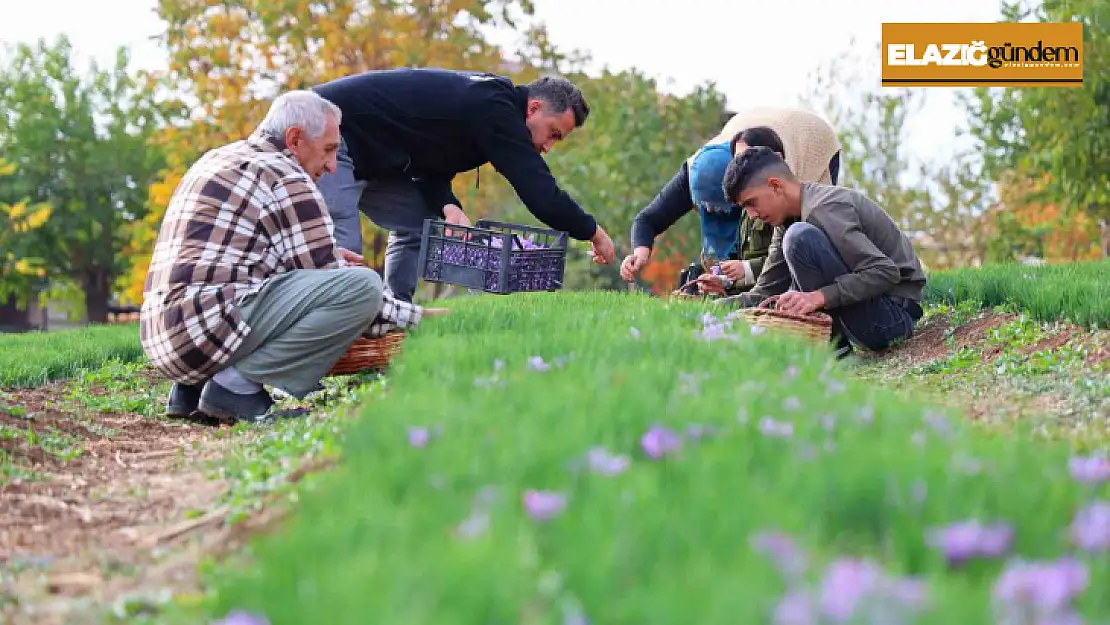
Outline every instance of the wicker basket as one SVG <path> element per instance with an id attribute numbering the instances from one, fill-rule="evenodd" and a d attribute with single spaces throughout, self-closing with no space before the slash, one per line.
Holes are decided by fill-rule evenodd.
<path id="1" fill-rule="evenodd" d="M 828 343 L 831 337 L 832 325 L 832 320 L 830 316 L 824 313 L 816 312 L 809 315 L 800 315 L 778 311 L 771 308 L 747 308 L 740 311 L 741 316 L 749 323 L 772 330 L 782 330 L 812 341 Z"/>
<path id="2" fill-rule="evenodd" d="M 329 369 L 328 376 L 348 375 L 367 372 L 380 372 L 385 370 L 394 356 L 400 352 L 405 333 L 400 330 L 394 330 L 379 338 L 359 337 L 339 360 Z"/>

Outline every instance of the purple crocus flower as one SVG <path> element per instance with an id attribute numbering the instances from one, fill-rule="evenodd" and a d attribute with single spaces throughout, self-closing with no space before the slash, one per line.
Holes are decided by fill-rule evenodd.
<path id="1" fill-rule="evenodd" d="M 622 473 L 629 468 L 631 461 L 627 456 L 613 454 L 603 447 L 594 447 L 587 452 L 587 462 L 590 470 L 598 474 L 610 476 Z"/>
<path id="2" fill-rule="evenodd" d="M 456 534 L 461 538 L 466 539 L 472 539 L 483 535 L 488 529 L 490 518 L 488 513 L 484 510 L 474 510 L 470 516 L 458 525 L 455 530 Z"/>
<path id="3" fill-rule="evenodd" d="M 567 500 L 565 495 L 557 492 L 528 489 L 524 493 L 522 499 L 523 506 L 527 514 L 533 519 L 539 521 L 547 521 L 560 513 L 565 509 Z"/>
<path id="4" fill-rule="evenodd" d="M 777 604 L 772 617 L 773 625 L 817 625 L 818 621 L 810 598 L 806 593 L 799 591 L 788 592 Z"/>
<path id="5" fill-rule="evenodd" d="M 268 619 L 264 616 L 240 610 L 235 610 L 228 613 L 224 619 L 215 622 L 213 625 L 270 625 Z"/>
<path id="6" fill-rule="evenodd" d="M 528 367 L 532 370 L 540 372 L 544 372 L 550 370 L 550 364 L 544 361 L 541 356 L 533 356 L 528 359 Z"/>
<path id="7" fill-rule="evenodd" d="M 794 431 L 793 423 L 788 422 L 780 422 L 770 417 L 763 417 L 760 422 L 760 429 L 763 434 L 768 437 L 789 437 L 793 435 Z"/>
<path id="8" fill-rule="evenodd" d="M 929 530 L 926 540 L 931 547 L 941 550 L 950 565 L 957 566 L 975 557 L 993 558 L 1002 556 L 1009 550 L 1013 539 L 1013 529 L 1002 523 L 988 525 L 973 520 L 950 525 L 942 528 Z"/>
<path id="9" fill-rule="evenodd" d="M 650 428 L 648 432 L 641 437 L 641 447 L 648 456 L 654 459 L 658 459 L 681 448 L 682 444 L 682 439 L 677 433 L 663 426 L 655 425 Z"/>
<path id="10" fill-rule="evenodd" d="M 1074 457 L 1069 460 L 1069 470 L 1072 478 L 1081 483 L 1093 485 L 1097 485 L 1110 479 L 1110 460 L 1102 454 L 1085 457 Z"/>
<path id="11" fill-rule="evenodd" d="M 845 622 L 849 621 L 864 598 L 878 588 L 882 579 L 882 572 L 877 565 L 869 561 L 844 558 L 835 561 L 829 566 L 822 582 L 819 597 L 820 613 L 838 622 Z"/>
<path id="12" fill-rule="evenodd" d="M 785 398 L 783 402 L 783 406 L 784 410 L 790 411 L 799 410 L 802 406 L 800 399 L 794 396 L 790 396 Z"/>
<path id="13" fill-rule="evenodd" d="M 1063 616 L 1071 612 L 1071 602 L 1086 589 L 1089 582 L 1089 575 L 1085 563 L 1066 557 L 1053 561 L 1032 562 L 1019 559 L 1010 562 L 994 584 L 992 595 L 1005 616 L 1012 618 L 1016 614 L 1028 616 L 1047 617 Z"/>
<path id="14" fill-rule="evenodd" d="M 842 558 L 833 562 L 828 568 L 820 589 L 818 602 L 821 614 L 833 622 L 842 623 L 850 622 L 857 614 L 875 611 L 886 614 L 919 609 L 927 602 L 927 591 L 924 583 L 918 580 L 888 577 L 878 565 L 870 560 L 847 558 Z"/>
<path id="15" fill-rule="evenodd" d="M 751 544 L 754 549 L 771 557 L 779 569 L 790 579 L 796 579 L 805 572 L 807 565 L 807 559 L 805 553 L 788 534 L 780 531 L 767 530 L 753 534 L 750 540 Z"/>
<path id="16" fill-rule="evenodd" d="M 411 446 L 421 448 L 426 446 L 430 439 L 430 434 L 428 428 L 420 426 L 421 427 L 410 427 L 408 430 L 408 439 Z"/>
<path id="17" fill-rule="evenodd" d="M 1071 542 L 1076 546 L 1087 551 L 1103 551 L 1110 550 L 1110 502 L 1100 501 L 1091 504 L 1080 510 L 1072 522 L 1070 529 Z"/>

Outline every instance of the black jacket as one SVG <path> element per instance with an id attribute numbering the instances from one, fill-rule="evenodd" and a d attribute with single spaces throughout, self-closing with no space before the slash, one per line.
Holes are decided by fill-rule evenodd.
<path id="1" fill-rule="evenodd" d="M 513 84 L 509 79 L 494 74 L 421 68 L 372 71 L 344 77 L 316 87 L 315 91 L 342 109 L 341 131 L 359 179 L 406 177 L 414 180 L 429 205 L 438 211 L 448 202 L 462 206 L 450 187 L 454 175 L 489 163 L 507 179 L 529 211 L 549 227 L 568 232 L 574 239 L 587 240 L 594 235 L 597 221 L 560 188 L 542 155 L 534 149 L 526 122 L 527 89 Z"/>

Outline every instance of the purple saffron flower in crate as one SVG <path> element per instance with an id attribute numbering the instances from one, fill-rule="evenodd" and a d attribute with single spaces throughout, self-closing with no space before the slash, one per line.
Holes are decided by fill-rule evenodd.
<path id="1" fill-rule="evenodd" d="M 1079 511 L 1070 526 L 1070 538 L 1072 543 L 1081 549 L 1088 551 L 1103 551 L 1110 550 L 1110 502 L 1100 501 L 1089 505 Z"/>
<path id="2" fill-rule="evenodd" d="M 1002 523 L 987 525 L 971 520 L 931 530 L 927 534 L 926 541 L 928 545 L 943 552 L 949 565 L 958 566 L 975 557 L 993 558 L 1003 556 L 1011 547 L 1014 533 L 1010 527 Z"/>
<path id="3" fill-rule="evenodd" d="M 662 426 L 655 425 L 646 433 L 641 437 L 641 447 L 648 456 L 654 459 L 660 458 L 681 448 L 682 444 L 682 438 L 674 431 Z"/>
<path id="4" fill-rule="evenodd" d="M 1072 601 L 1085 591 L 1089 582 L 1089 575 L 1086 565 L 1079 561 L 1067 557 L 1052 561 L 1031 562 L 1019 559 L 1010 562 L 995 582 L 992 593 L 1004 622 L 1032 622 L 1035 618 L 1063 616 L 1072 611 Z"/>
<path id="5" fill-rule="evenodd" d="M 1101 454 L 1084 457 L 1074 457 L 1069 460 L 1069 471 L 1073 479 L 1081 483 L 1095 485 L 1100 484 L 1110 479 L 1110 459 Z"/>
<path id="6" fill-rule="evenodd" d="M 522 504 L 528 516 L 537 521 L 546 521 L 558 515 L 565 509 L 567 501 L 566 496 L 557 492 L 528 489 L 523 493 Z"/>

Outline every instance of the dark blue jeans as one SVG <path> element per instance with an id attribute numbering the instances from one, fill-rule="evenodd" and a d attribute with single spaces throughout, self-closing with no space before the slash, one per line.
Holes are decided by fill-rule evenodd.
<path id="1" fill-rule="evenodd" d="M 870 350 L 885 349 L 895 340 L 912 337 L 916 322 L 923 314 L 919 304 L 913 300 L 890 294 L 883 294 L 869 300 L 837 308 L 827 311 L 834 320 L 834 327 L 845 335 L 849 340 Z M 799 222 L 788 227 L 783 239 L 783 255 L 792 276 L 794 289 L 805 292 L 814 291 L 833 283 L 837 277 L 849 273 L 849 269 L 825 233 L 809 223 Z"/>

